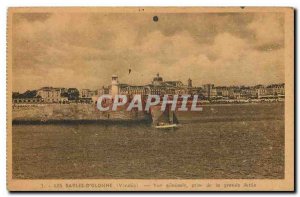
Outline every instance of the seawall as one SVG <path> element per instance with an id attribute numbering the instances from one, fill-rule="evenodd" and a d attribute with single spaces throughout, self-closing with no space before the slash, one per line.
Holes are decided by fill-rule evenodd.
<path id="1" fill-rule="evenodd" d="M 151 116 L 145 112 L 131 111 L 122 110 L 118 111 L 100 112 L 94 104 L 42 104 L 22 105 L 18 105 L 14 104 L 12 108 L 12 118 L 13 122 L 36 122 L 71 121 L 99 121 L 103 120 L 112 121 L 151 121 Z"/>

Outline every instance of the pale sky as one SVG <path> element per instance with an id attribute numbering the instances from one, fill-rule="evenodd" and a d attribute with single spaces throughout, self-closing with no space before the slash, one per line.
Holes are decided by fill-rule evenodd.
<path id="1" fill-rule="evenodd" d="M 284 15 L 280 13 L 213 13 L 166 14 L 134 13 L 121 14 L 114 13 L 14 13 L 13 21 L 13 91 L 24 91 L 30 89 L 36 89 L 44 86 L 85 88 L 96 89 L 104 85 L 109 85 L 113 74 L 118 74 L 120 83 L 137 84 L 135 85 L 149 84 L 158 71 L 165 80 L 181 80 L 185 85 L 190 77 L 195 87 L 207 83 L 213 83 L 217 85 L 248 85 L 278 83 L 284 82 Z M 153 19 L 154 14 L 160 19 L 155 23 Z M 129 69 L 133 71 L 128 75 Z"/>

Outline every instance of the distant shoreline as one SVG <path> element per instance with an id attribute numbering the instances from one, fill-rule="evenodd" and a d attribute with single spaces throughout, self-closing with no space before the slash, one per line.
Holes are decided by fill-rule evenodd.
<path id="1" fill-rule="evenodd" d="M 215 102 L 211 103 L 200 103 L 200 105 L 207 106 L 213 106 L 217 105 L 220 106 L 225 105 L 223 106 L 238 105 L 249 105 L 270 104 L 283 104 L 286 102 L 282 101 L 269 101 L 271 102 L 265 101 L 262 101 L 258 102 L 225 102 L 219 103 Z M 29 103 L 23 104 L 17 103 L 19 104 L 13 104 L 12 107 L 23 107 L 36 106 L 40 106 L 63 105 L 94 105 L 96 104 L 90 103 L 69 103 L 65 104 L 59 103 Z"/>

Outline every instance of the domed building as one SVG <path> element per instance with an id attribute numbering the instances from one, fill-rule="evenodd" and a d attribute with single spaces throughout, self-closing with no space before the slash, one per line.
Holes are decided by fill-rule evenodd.
<path id="1" fill-rule="evenodd" d="M 157 73 L 156 77 L 153 78 L 152 85 L 157 86 L 161 85 L 163 81 L 163 78 L 159 76 L 159 73 Z"/>

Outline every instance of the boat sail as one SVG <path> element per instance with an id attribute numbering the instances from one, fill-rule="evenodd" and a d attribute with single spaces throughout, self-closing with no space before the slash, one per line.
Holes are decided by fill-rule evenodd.
<path id="1" fill-rule="evenodd" d="M 170 106 L 171 105 L 167 105 L 165 110 L 162 114 L 158 119 L 157 121 L 157 125 L 155 125 L 155 128 L 174 128 L 178 127 L 178 124 L 179 122 L 173 110 L 172 112 Z"/>

